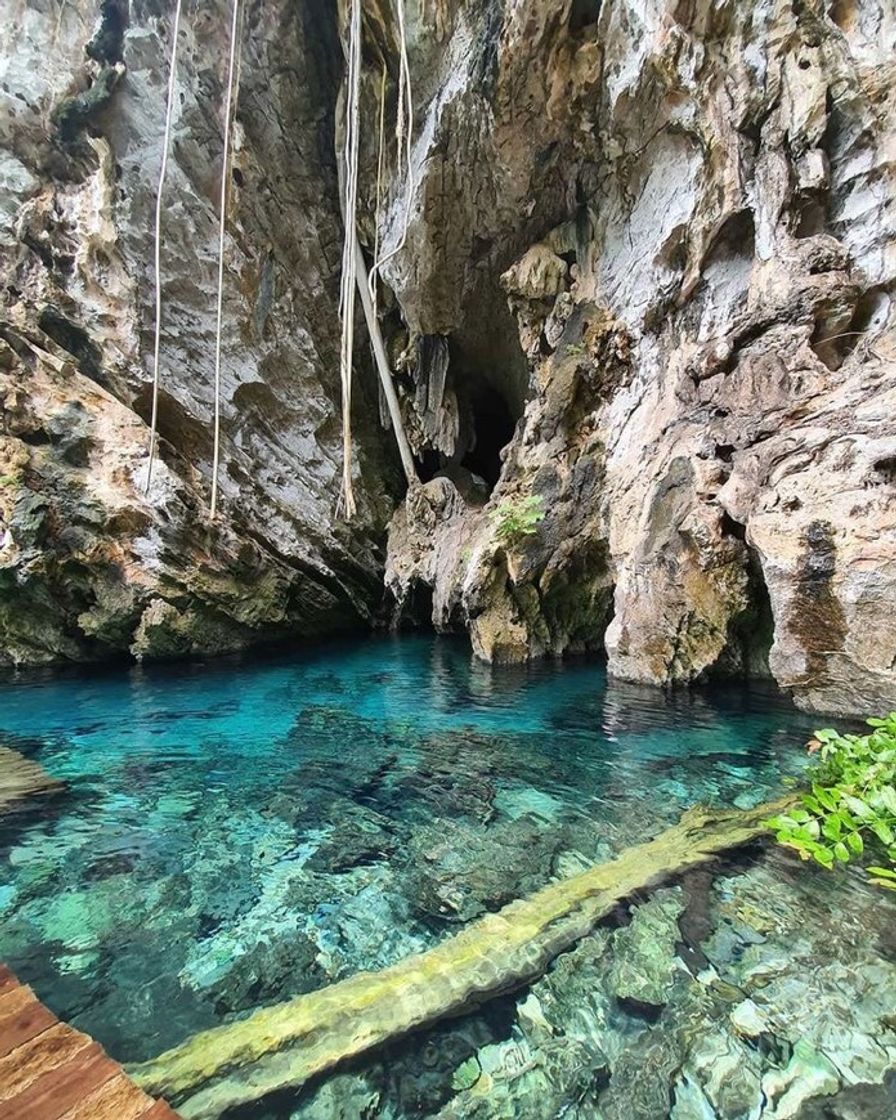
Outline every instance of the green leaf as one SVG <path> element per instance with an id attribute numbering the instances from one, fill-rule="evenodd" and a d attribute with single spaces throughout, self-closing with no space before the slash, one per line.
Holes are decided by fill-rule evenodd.
<path id="1" fill-rule="evenodd" d="M 875 820 L 870 823 L 871 829 L 882 843 L 889 846 L 894 843 L 894 835 L 893 831 L 887 823 L 881 820 Z"/>
<path id="2" fill-rule="evenodd" d="M 850 849 L 856 854 L 862 854 L 864 849 L 864 845 L 861 834 L 856 831 L 846 833 L 846 841 Z"/>
<path id="3" fill-rule="evenodd" d="M 835 811 L 837 808 L 837 800 L 830 791 L 819 785 L 812 785 L 813 792 L 818 800 L 824 807 L 830 811 Z"/>
<path id="4" fill-rule="evenodd" d="M 889 812 L 896 816 L 896 789 L 891 785 L 884 785 L 877 791 L 881 800 Z"/>
<path id="5" fill-rule="evenodd" d="M 849 861 L 850 855 L 848 848 L 842 841 L 838 841 L 834 846 L 833 850 L 835 858 L 839 861 L 844 863 Z"/>
<path id="6" fill-rule="evenodd" d="M 891 879 L 896 881 L 896 870 L 886 868 L 877 866 L 870 866 L 865 870 L 870 874 L 880 877 Z"/>
<path id="7" fill-rule="evenodd" d="M 867 820 L 874 817 L 874 811 L 866 802 L 859 798 L 848 794 L 844 794 L 843 798 L 850 810 L 863 820 Z"/>

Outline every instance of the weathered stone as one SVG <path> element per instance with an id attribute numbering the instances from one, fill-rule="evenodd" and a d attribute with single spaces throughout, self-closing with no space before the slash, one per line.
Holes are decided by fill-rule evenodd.
<path id="1" fill-rule="evenodd" d="M 386 579 L 400 603 L 415 582 L 432 588 L 433 620 L 439 629 L 466 625 L 480 657 L 512 660 L 605 643 L 612 674 L 657 684 L 692 680 L 710 672 L 772 675 L 806 707 L 867 712 L 896 704 L 896 638 L 886 621 L 896 585 L 896 504 L 892 483 L 895 445 L 888 426 L 896 389 L 890 290 L 896 269 L 891 170 L 884 157 L 895 127 L 892 12 L 875 3 L 854 18 L 850 6 L 714 6 L 706 1 L 655 8 L 614 2 L 556 19 L 553 5 L 532 0 L 507 13 L 497 35 L 480 11 L 453 10 L 437 55 L 425 24 L 416 31 L 417 64 L 431 73 L 417 152 L 417 198 L 407 244 L 386 270 L 412 331 L 440 330 L 468 363 L 477 358 L 474 331 L 507 332 L 486 292 L 504 284 L 529 372 L 528 396 L 486 510 L 454 508 L 446 522 L 426 532 L 411 501 L 393 522 Z M 531 493 L 543 495 L 545 516 L 535 536 L 503 551 L 491 533 L 490 510 Z M 475 48 L 461 61 L 460 44 L 477 44 L 490 63 L 488 86 Z M 482 380 L 501 384 L 480 361 Z"/>
<path id="2" fill-rule="evenodd" d="M 124 29 L 103 14 L 118 6 L 83 0 L 58 6 L 14 0 L 5 12 L 4 107 L 0 136 L 2 279 L 6 295 L 0 345 L 0 397 L 8 452 L 24 460 L 23 469 L 0 486 L 0 664 L 137 654 L 146 658 L 228 650 L 263 640 L 368 623 L 380 596 L 380 561 L 375 543 L 390 509 L 390 472 L 372 414 L 376 400 L 361 370 L 356 446 L 360 516 L 350 528 L 335 514 L 339 491 L 337 246 L 341 237 L 333 144 L 339 51 L 334 16 L 276 2 L 244 36 L 226 242 L 222 395 L 221 516 L 211 525 L 207 513 L 212 450 L 212 396 L 221 128 L 228 20 L 222 4 L 195 10 L 182 19 L 171 151 L 163 209 L 159 451 L 150 494 L 145 494 L 154 302 L 152 235 L 170 46 L 170 9 L 130 7 Z"/>
<path id="3" fill-rule="evenodd" d="M 393 517 L 385 579 L 399 615 L 469 632 L 479 657 L 506 661 L 605 647 L 612 675 L 660 685 L 711 674 L 771 675 L 808 708 L 866 712 L 896 706 L 896 636 L 888 621 L 896 583 L 894 280 L 894 21 L 888 4 L 659 2 L 465 4 L 416 5 L 407 27 L 414 102 L 413 197 L 388 145 L 376 231 L 379 67 L 363 66 L 360 240 L 385 252 L 380 315 L 406 425 L 425 478 Z M 222 384 L 222 516 L 208 523 L 220 125 L 228 20 L 220 2 L 184 18 L 164 215 L 160 454 L 151 494 L 145 495 L 153 315 L 152 232 L 170 42 L 169 16 L 131 6 L 126 27 L 114 27 L 96 0 L 11 2 L 0 134 L 4 311 L 0 366 L 5 439 L 22 465 L 0 488 L 0 660 L 17 663 L 128 654 L 172 657 L 371 622 L 379 605 L 382 571 L 378 540 L 399 491 L 363 348 L 357 347 L 356 470 L 361 513 L 350 527 L 338 517 L 340 466 L 337 291 L 341 229 L 334 145 L 341 63 L 337 12 L 318 3 L 268 5 L 243 37 L 227 235 Z M 370 57 L 385 58 L 389 111 L 397 93 L 398 46 L 393 9 L 367 0 Z M 494 513 L 534 496 L 546 515 L 532 535 L 500 541 Z"/>
<path id="4" fill-rule="evenodd" d="M 677 920 L 683 909 L 683 903 L 678 889 L 659 892 L 646 903 L 635 908 L 630 926 L 613 938 L 613 965 L 610 971 L 609 984 L 618 999 L 638 1005 L 662 1006 L 667 1000 L 677 973 L 682 968 L 676 954 L 676 945 L 680 938 Z"/>

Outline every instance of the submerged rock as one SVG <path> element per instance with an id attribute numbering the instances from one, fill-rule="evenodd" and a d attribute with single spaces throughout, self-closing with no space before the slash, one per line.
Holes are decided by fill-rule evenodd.
<path id="1" fill-rule="evenodd" d="M 676 946 L 681 937 L 677 920 L 683 909 L 680 889 L 657 892 L 650 900 L 635 909 L 630 926 L 615 935 L 609 949 L 613 961 L 608 979 L 611 989 L 618 999 L 631 1006 L 661 1007 L 666 1003 L 681 966 L 676 955 Z"/>

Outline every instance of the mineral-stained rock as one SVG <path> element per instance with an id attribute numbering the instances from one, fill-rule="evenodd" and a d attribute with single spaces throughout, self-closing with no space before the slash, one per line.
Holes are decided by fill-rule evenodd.
<path id="1" fill-rule="evenodd" d="M 0 274 L 4 295 L 0 330 L 0 663 L 30 663 L 132 653 L 145 658 L 224 651 L 262 640 L 368 623 L 381 595 L 377 539 L 390 507 L 391 469 L 372 417 L 376 399 L 360 371 L 357 457 L 360 516 L 350 529 L 336 514 L 339 490 L 337 248 L 341 236 L 333 143 L 339 52 L 334 14 L 312 5 L 270 4 L 244 27 L 226 244 L 222 394 L 221 516 L 209 522 L 208 495 L 212 454 L 213 370 L 221 127 L 228 22 L 223 4 L 204 5 L 185 15 L 181 27 L 171 152 L 163 206 L 161 276 L 163 298 L 158 459 L 147 495 L 154 281 L 152 236 L 170 49 L 171 6 L 12 0 L 4 14 L 4 110 L 0 127 Z"/>
<path id="2" fill-rule="evenodd" d="M 889 421 L 896 400 L 894 182 L 889 152 L 894 137 L 894 19 L 889 4 L 713 4 L 706 0 L 645 6 L 624 0 L 588 5 L 526 0 L 493 25 L 482 9 L 450 5 L 437 53 L 425 22 L 417 29 L 414 56 L 430 69 L 417 157 L 417 197 L 406 250 L 386 269 L 411 329 L 446 334 L 452 359 L 447 382 L 476 415 L 469 371 L 501 393 L 516 425 L 485 512 L 456 505 L 429 530 L 417 497 L 393 521 L 386 578 L 400 604 L 416 582 L 430 586 L 436 627 L 467 626 L 480 657 L 515 660 L 605 642 L 612 674 L 660 684 L 720 673 L 770 674 L 806 707 L 855 712 L 890 707 L 896 702 L 896 636 L 887 621 L 896 592 L 896 449 Z M 493 536 L 488 511 L 532 493 L 543 497 L 545 517 L 536 535 L 503 550 Z M 496 371 L 495 350 L 513 348 L 512 331 L 494 309 L 500 287 L 517 319 L 520 349 Z M 528 370 L 528 404 L 516 405 L 513 387 L 520 350 Z M 489 352 L 474 338 L 489 332 Z"/>
<path id="3" fill-rule="evenodd" d="M 510 661 L 604 647 L 614 676 L 663 685 L 718 674 L 771 675 L 805 707 L 856 712 L 896 706 L 896 634 L 889 622 L 896 593 L 896 392 L 894 146 L 896 28 L 891 3 L 532 0 L 412 5 L 407 29 L 414 111 L 412 195 L 389 144 L 377 190 L 380 60 L 385 61 L 387 116 L 397 102 L 398 42 L 393 6 L 365 0 L 367 49 L 361 84 L 360 241 L 385 253 L 379 316 L 420 478 L 392 520 L 385 579 L 398 614 L 469 632 L 479 657 Z M 144 658 L 234 648 L 259 640 L 370 622 L 381 599 L 379 536 L 401 490 L 363 347 L 357 347 L 356 472 L 362 512 L 350 528 L 339 519 L 338 275 L 341 228 L 334 147 L 342 65 L 337 10 L 316 0 L 268 3 L 244 25 L 227 227 L 222 387 L 222 517 L 208 523 L 222 94 L 228 22 L 222 0 L 188 13 L 182 23 L 169 178 L 163 207 L 160 462 L 146 496 L 153 310 L 152 233 L 170 39 L 168 8 L 100 4 L 98 0 L 11 0 L 0 143 L 2 286 L 0 492 L 0 661 L 32 662 L 132 652 Z M 545 516 L 532 534 L 499 540 L 495 515 L 535 496 Z"/>

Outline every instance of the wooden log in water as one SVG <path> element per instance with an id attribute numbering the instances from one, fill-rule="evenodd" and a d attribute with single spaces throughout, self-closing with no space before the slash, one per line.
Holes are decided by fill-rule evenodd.
<path id="1" fill-rule="evenodd" d="M 466 1011 L 497 995 L 519 987 L 541 975 L 552 960 L 584 936 L 625 897 L 757 837 L 764 829 L 761 821 L 788 806 L 792 797 L 744 811 L 693 809 L 654 839 L 630 848 L 612 860 L 543 889 L 473 923 L 434 948 L 375 973 L 363 973 L 258 1012 L 244 1020 L 197 1034 L 177 1047 L 130 1070 L 143 1089 L 179 1101 L 178 1112 L 188 1120 L 218 1117 L 225 1109 L 262 1098 L 273 1091 L 296 1086 L 346 1060 L 439 1019 Z"/>
<path id="2" fill-rule="evenodd" d="M 33 795 L 51 792 L 62 788 L 62 783 L 54 779 L 37 763 L 26 758 L 18 752 L 9 748 L 0 746 L 0 813 L 22 800 Z"/>

